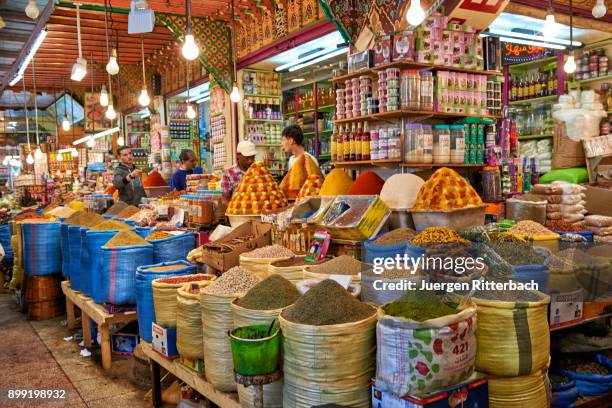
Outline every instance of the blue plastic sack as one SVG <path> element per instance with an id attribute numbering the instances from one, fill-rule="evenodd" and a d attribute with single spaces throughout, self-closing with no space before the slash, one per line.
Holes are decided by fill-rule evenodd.
<path id="1" fill-rule="evenodd" d="M 154 263 L 171 262 L 186 259 L 189 252 L 195 248 L 195 237 L 193 233 L 189 232 L 185 232 L 185 233 L 164 239 L 148 241 L 154 246 Z"/>
<path id="2" fill-rule="evenodd" d="M 55 274 L 61 272 L 62 263 L 60 243 L 60 222 L 45 223 L 22 223 L 24 269 L 27 276 L 39 276 Z"/>
<path id="3" fill-rule="evenodd" d="M 62 277 L 69 277 L 69 269 L 70 271 L 69 261 L 70 259 L 68 230 L 69 224 L 63 224 L 63 222 L 60 226 L 60 236 L 61 240 L 60 244 L 62 256 Z"/>
<path id="4" fill-rule="evenodd" d="M 541 292 L 547 293 L 548 289 L 549 269 L 544 265 L 533 264 L 535 265 L 513 265 L 512 268 L 513 273 L 512 277 L 517 281 L 525 283 L 530 283 L 532 280 L 538 284 L 538 290 Z"/>
<path id="5" fill-rule="evenodd" d="M 579 394 L 575 381 L 570 379 L 569 383 L 555 385 L 554 383 L 552 386 L 552 395 L 551 408 L 572 408 Z"/>
<path id="6" fill-rule="evenodd" d="M 122 221 L 127 224 L 131 226 L 136 226 L 136 221 L 134 220 L 123 219 Z"/>
<path id="7" fill-rule="evenodd" d="M 82 227 L 80 231 L 80 245 L 81 249 L 80 254 L 80 261 L 79 274 L 80 290 L 87 296 L 92 296 L 92 282 L 91 278 L 89 265 L 90 261 L 89 251 L 86 244 L 86 235 L 90 228 Z"/>
<path id="8" fill-rule="evenodd" d="M 14 255 L 11 245 L 11 237 L 10 226 L 7 224 L 0 226 L 0 243 L 3 248 L 5 253 L 4 260 L 8 262 L 13 261 Z"/>
<path id="9" fill-rule="evenodd" d="M 116 247 L 112 248 L 102 247 L 102 261 L 101 276 L 102 302 L 106 302 L 117 305 L 136 304 L 136 290 L 135 277 L 136 271 L 139 266 L 153 264 L 153 247 L 150 245 L 135 245 L 137 246 Z"/>
<path id="10" fill-rule="evenodd" d="M 68 225 L 68 246 L 69 250 L 68 273 L 71 288 L 76 291 L 81 291 L 80 276 L 81 244 L 81 226 Z"/>
<path id="11" fill-rule="evenodd" d="M 593 232 L 589 231 L 568 232 L 559 231 L 557 230 L 552 231 L 560 235 L 569 235 L 567 234 L 579 235 L 585 238 L 587 243 L 588 242 L 593 242 Z"/>
<path id="12" fill-rule="evenodd" d="M 94 231 L 90 230 L 86 232 L 85 245 L 89 255 L 90 261 L 88 267 L 91 284 L 91 296 L 95 303 L 103 304 L 102 279 L 102 246 L 118 233 L 118 231 Z"/>
<path id="13" fill-rule="evenodd" d="M 114 216 L 110 215 L 102 215 L 103 218 L 108 219 L 114 219 Z"/>
<path id="14" fill-rule="evenodd" d="M 374 262 L 374 258 L 394 258 L 398 255 L 402 256 L 406 253 L 406 249 L 408 242 L 397 243 L 389 245 L 378 245 L 373 243 L 373 240 L 368 240 L 364 242 L 365 253 L 365 257 L 364 262 L 371 264 Z"/>
<path id="15" fill-rule="evenodd" d="M 153 233 L 154 229 L 152 228 L 146 227 L 142 227 L 138 226 L 132 229 L 132 231 L 136 233 L 141 237 L 144 239 L 145 238 L 152 233 Z"/>
<path id="16" fill-rule="evenodd" d="M 151 284 L 153 280 L 161 278 L 186 275 L 195 273 L 195 266 L 186 261 L 182 260 L 181 261 L 162 263 L 144 266 L 139 267 L 136 272 L 137 312 L 140 337 L 148 342 L 152 342 L 152 336 L 151 325 L 155 320 L 155 316 L 153 298 L 153 292 Z M 150 268 L 168 266 L 170 265 L 184 265 L 184 268 L 177 269 L 166 271 L 151 271 Z"/>
<path id="17" fill-rule="evenodd" d="M 579 394 L 585 396 L 595 396 L 604 395 L 612 391 L 612 374 L 608 375 L 595 375 L 583 374 L 571 371 L 561 370 L 561 373 L 571 378 L 575 381 Z M 602 355 L 599 354 L 595 356 L 595 361 L 596 361 L 612 370 L 612 365 L 609 360 Z"/>

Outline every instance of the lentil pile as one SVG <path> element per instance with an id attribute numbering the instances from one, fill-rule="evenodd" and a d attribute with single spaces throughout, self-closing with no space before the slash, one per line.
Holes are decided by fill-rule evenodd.
<path id="1" fill-rule="evenodd" d="M 280 245 L 275 244 L 256 249 L 242 254 L 244 257 L 253 258 L 279 258 L 292 257 L 296 255 L 290 250 Z"/>
<path id="2" fill-rule="evenodd" d="M 130 205 L 129 205 L 118 213 L 118 214 L 115 215 L 119 218 L 127 219 L 140 211 L 138 207 Z"/>
<path id="3" fill-rule="evenodd" d="M 562 220 L 548 220 L 545 226 L 552 230 L 560 231 L 565 232 L 579 232 L 585 230 L 580 224 L 576 223 L 572 223 Z"/>
<path id="4" fill-rule="evenodd" d="M 327 325 L 341 324 L 363 320 L 375 314 L 376 309 L 369 305 L 362 303 L 346 291 L 343 287 L 333 280 L 326 279 L 322 281 L 308 291 L 295 302 L 294 306 L 282 312 L 282 316 L 289 321 L 301 324 L 320 326 Z"/>
<path id="5" fill-rule="evenodd" d="M 132 227 L 127 224 L 123 222 L 109 219 L 95 225 L 90 230 L 97 231 L 108 231 L 119 230 L 117 231 L 126 230 L 130 230 Z"/>
<path id="6" fill-rule="evenodd" d="M 146 238 L 146 240 L 159 240 L 169 238 L 173 236 L 173 235 L 167 232 L 163 231 L 156 231 L 151 234 L 149 234 Z"/>
<path id="7" fill-rule="evenodd" d="M 205 288 L 200 292 L 212 295 L 223 295 L 242 294 L 247 292 L 261 281 L 257 276 L 247 271 L 239 266 L 235 266 L 224 273 L 211 284 Z"/>
<path id="8" fill-rule="evenodd" d="M 126 208 L 128 207 L 128 204 L 124 202 L 120 201 L 118 201 L 118 202 L 111 206 L 105 213 L 105 215 L 109 215 L 113 216 L 118 214 Z"/>
<path id="9" fill-rule="evenodd" d="M 491 242 L 489 245 L 495 252 L 511 265 L 527 265 L 542 264 L 546 258 L 536 252 L 531 245 L 523 242 Z"/>
<path id="10" fill-rule="evenodd" d="M 340 275 L 357 275 L 364 270 L 364 264 L 352 257 L 347 255 L 342 255 L 326 262 L 318 265 L 310 269 L 310 272 L 329 275 L 333 274 Z"/>
<path id="11" fill-rule="evenodd" d="M 271 310 L 283 308 L 292 304 L 300 297 L 298 290 L 290 281 L 277 274 L 273 274 L 257 284 L 243 297 L 237 300 L 236 304 L 247 309 L 258 310 Z"/>
<path id="12" fill-rule="evenodd" d="M 454 243 L 458 243 L 469 244 L 469 242 L 460 236 L 458 233 L 451 229 L 444 227 L 430 227 L 425 229 L 414 237 L 412 241 L 412 246 L 427 247 L 431 245 Z"/>
<path id="13" fill-rule="evenodd" d="M 550 235 L 554 233 L 542 225 L 536 222 L 529 220 L 524 220 L 517 223 L 510 228 L 508 232 L 512 234 L 524 235 L 531 238 L 542 236 Z"/>
<path id="14" fill-rule="evenodd" d="M 103 246 L 107 248 L 120 247 L 139 245 L 150 245 L 149 243 L 137 234 L 131 231 L 120 231 Z"/>
<path id="15" fill-rule="evenodd" d="M 565 370 L 580 373 L 580 374 L 608 376 L 608 375 L 612 374 L 612 370 L 609 369 L 605 366 L 597 362 L 584 359 L 580 358 L 564 357 L 559 360 L 556 365 L 561 368 Z"/>
<path id="16" fill-rule="evenodd" d="M 383 311 L 388 315 L 396 317 L 400 317 L 421 322 L 440 317 L 457 313 L 457 308 L 456 304 L 449 303 L 445 302 L 432 291 L 420 291 L 412 293 L 407 293 L 400 298 L 384 306 Z"/>
<path id="17" fill-rule="evenodd" d="M 377 245 L 390 245 L 405 242 L 410 240 L 416 235 L 416 231 L 409 228 L 400 228 L 391 231 L 377 238 L 377 239 L 372 242 Z"/>

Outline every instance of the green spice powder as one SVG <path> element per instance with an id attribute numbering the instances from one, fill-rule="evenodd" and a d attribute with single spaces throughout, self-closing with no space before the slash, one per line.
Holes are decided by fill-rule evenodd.
<path id="1" fill-rule="evenodd" d="M 256 310 L 271 310 L 283 308 L 292 304 L 299 298 L 300 295 L 295 285 L 285 278 L 277 274 L 273 274 L 256 285 L 243 297 L 236 301 L 237 305 L 247 309 Z"/>

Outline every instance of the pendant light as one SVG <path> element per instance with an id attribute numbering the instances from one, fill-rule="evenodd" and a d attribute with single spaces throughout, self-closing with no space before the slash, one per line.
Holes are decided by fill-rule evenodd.
<path id="1" fill-rule="evenodd" d="M 30 165 L 34 163 L 34 159 L 32 153 L 31 154 L 30 136 L 29 129 L 28 112 L 26 92 L 25 83 L 25 79 L 22 80 L 23 87 L 24 109 L 25 114 L 26 132 L 28 148 L 28 154 L 26 159 L 26 163 Z"/>
<path id="2" fill-rule="evenodd" d="M 406 18 L 408 22 L 411 26 L 418 26 L 424 21 L 425 17 L 425 12 L 421 5 L 420 0 L 411 0 L 410 6 L 406 14 Z"/>
<path id="3" fill-rule="evenodd" d="M 199 53 L 199 49 L 195 41 L 195 39 L 191 31 L 191 0 L 186 0 L 186 29 L 185 34 L 184 43 L 182 47 L 182 53 L 185 59 L 190 61 L 194 60 L 198 57 Z"/>
<path id="4" fill-rule="evenodd" d="M 542 33 L 545 38 L 550 39 L 554 38 L 558 30 L 558 26 L 555 20 L 554 11 L 552 7 L 552 0 L 548 0 L 548 6 L 545 24 L 542 30 Z"/>
<path id="5" fill-rule="evenodd" d="M 43 154 L 40 148 L 39 132 L 38 125 L 38 119 L 37 96 L 36 81 L 35 60 L 35 56 L 32 59 L 32 74 L 33 78 L 34 98 L 35 122 L 36 142 L 37 146 L 34 155 L 34 159 L 39 160 L 43 158 Z"/>
<path id="6" fill-rule="evenodd" d="M 141 35 L 141 45 L 142 67 L 143 84 L 142 88 L 141 93 L 138 99 L 139 103 L 142 107 L 147 107 L 150 103 L 150 98 L 147 91 L 146 84 L 145 62 L 144 53 L 144 35 Z"/>
<path id="7" fill-rule="evenodd" d="M 40 13 L 36 0 L 29 0 L 27 5 L 25 9 L 25 14 L 30 18 L 34 20 L 37 19 Z"/>
<path id="8" fill-rule="evenodd" d="M 241 99 L 241 95 L 238 87 L 237 80 L 236 54 L 236 45 L 235 41 L 236 33 L 236 27 L 234 11 L 234 0 L 232 0 L 231 6 L 232 18 L 232 40 L 233 76 L 234 78 L 232 90 L 230 94 L 230 100 L 235 103 L 239 103 Z"/>
<path id="9" fill-rule="evenodd" d="M 117 60 L 117 52 L 116 48 L 113 48 L 108 62 L 106 66 L 106 71 L 111 75 L 116 75 L 118 74 L 120 69 Z"/>
<path id="10" fill-rule="evenodd" d="M 607 11 L 604 0 L 597 0 L 595 5 L 592 10 L 592 14 L 594 17 L 598 19 L 603 17 L 606 15 Z"/>
<path id="11" fill-rule="evenodd" d="M 74 118 L 74 105 L 73 100 L 74 102 L 72 91 L 70 95 L 71 97 L 71 117 Z M 73 125 L 72 130 L 72 143 L 74 146 L 75 136 L 75 128 Z M 72 155 L 73 157 L 77 157 L 78 156 L 78 152 L 76 148 L 73 148 Z"/>
<path id="12" fill-rule="evenodd" d="M 109 104 L 109 95 L 105 85 L 103 83 L 100 93 L 100 105 L 104 107 L 107 107 Z"/>
<path id="13" fill-rule="evenodd" d="M 187 89 L 187 101 L 188 103 L 186 115 L 188 119 L 193 119 L 196 117 L 196 113 L 191 103 L 190 102 L 190 89 L 189 70 L 188 63 L 186 63 L 186 69 Z"/>
<path id="14" fill-rule="evenodd" d="M 116 140 L 118 146 L 124 146 L 125 144 L 125 140 L 123 136 L 121 135 L 117 138 L 117 142 Z"/>
<path id="15" fill-rule="evenodd" d="M 62 122 L 62 129 L 67 132 L 68 131 L 70 130 L 71 125 L 69 119 L 68 121 L 67 113 L 67 109 L 66 104 L 67 94 L 65 88 L 64 90 L 64 98 L 63 96 L 64 102 L 64 116 Z"/>
<path id="16" fill-rule="evenodd" d="M 108 29 L 107 12 L 107 5 L 105 0 L 105 33 L 106 45 L 107 57 L 109 57 L 109 62 L 106 66 L 107 76 L 109 88 L 108 87 L 109 93 L 108 99 L 109 99 L 108 107 L 105 113 L 105 117 L 110 120 L 114 120 L 116 117 L 116 113 L 113 106 L 112 88 L 111 75 L 114 75 L 119 72 L 119 68 L 116 62 L 116 51 L 114 48 L 112 54 L 109 53 Z M 109 64 L 111 69 L 109 71 Z M 114 64 L 110 63 L 114 61 Z M 114 60 L 112 59 L 114 55 Z"/>
<path id="17" fill-rule="evenodd" d="M 78 50 L 79 54 L 77 59 L 72 68 L 71 77 L 72 81 L 81 81 L 85 76 L 87 72 L 87 61 L 83 58 L 82 53 L 81 33 L 80 26 L 80 6 L 77 2 L 76 6 L 77 22 L 77 36 Z"/>
<path id="18" fill-rule="evenodd" d="M 570 50 L 567 59 L 564 65 L 564 69 L 565 73 L 570 74 L 574 73 L 576 69 L 576 65 L 575 61 L 573 48 L 572 44 L 573 40 L 573 5 L 572 0 L 569 1 L 570 23 L 570 46 L 569 44 Z"/>

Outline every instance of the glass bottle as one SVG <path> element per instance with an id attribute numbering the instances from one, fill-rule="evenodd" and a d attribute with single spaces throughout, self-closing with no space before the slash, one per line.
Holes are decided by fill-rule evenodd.
<path id="1" fill-rule="evenodd" d="M 536 75 L 535 79 L 534 92 L 534 97 L 538 97 L 542 96 L 541 94 L 542 90 L 541 79 L 539 71 Z"/>
<path id="2" fill-rule="evenodd" d="M 365 160 L 371 160 L 370 149 L 370 137 L 369 124 L 367 121 L 363 123 L 362 146 L 362 159 Z"/>
<path id="3" fill-rule="evenodd" d="M 349 152 L 348 161 L 352 161 L 356 160 L 355 147 L 355 142 L 356 126 L 354 122 L 351 129 L 351 130 L 349 134 Z"/>
<path id="4" fill-rule="evenodd" d="M 516 75 L 512 75 L 511 79 L 510 80 L 510 101 L 515 101 L 516 99 Z"/>
<path id="5" fill-rule="evenodd" d="M 540 96 L 542 96 L 543 97 L 548 95 L 548 90 L 546 73 L 544 72 L 542 72 L 540 79 L 540 91 L 541 89 Z"/>
<path id="6" fill-rule="evenodd" d="M 337 147 L 338 129 L 335 124 L 333 130 L 331 137 L 330 138 L 330 155 L 332 160 L 336 160 L 337 152 Z"/>
<path id="7" fill-rule="evenodd" d="M 361 161 L 362 159 L 362 134 L 363 132 L 361 123 L 360 121 L 357 125 L 357 130 L 355 134 L 355 160 L 357 161 Z"/>
<path id="8" fill-rule="evenodd" d="M 520 77 L 518 81 L 517 94 L 517 100 L 522 100 L 523 98 L 524 92 L 523 94 L 524 88 L 524 84 L 523 77 Z"/>

